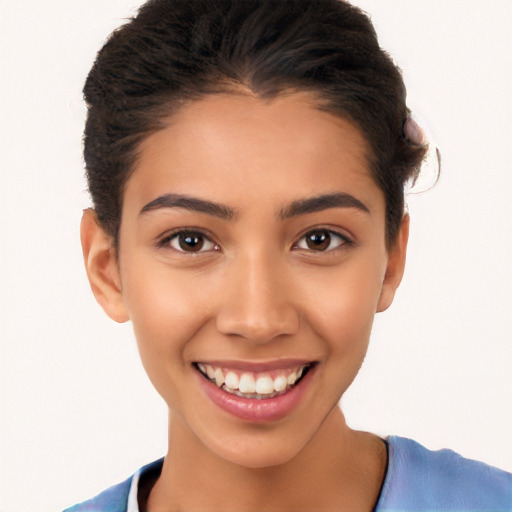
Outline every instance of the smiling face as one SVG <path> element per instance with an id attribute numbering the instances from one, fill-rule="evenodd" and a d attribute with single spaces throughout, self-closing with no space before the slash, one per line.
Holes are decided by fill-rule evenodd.
<path id="1" fill-rule="evenodd" d="M 248 95 L 218 94 L 189 104 L 173 116 L 168 127 L 152 135 L 142 145 L 137 165 L 126 186 L 117 259 L 90 212 L 83 218 L 82 235 L 89 275 L 96 297 L 110 316 L 119 321 L 131 318 L 145 370 L 170 408 L 174 434 L 224 459 L 250 467 L 272 466 L 294 459 L 335 412 L 337 403 L 358 372 L 366 352 L 374 314 L 389 306 L 402 274 L 407 233 L 406 222 L 392 251 L 385 250 L 385 198 L 369 174 L 364 140 L 353 124 L 316 109 L 306 95 L 294 94 L 266 103 Z"/>

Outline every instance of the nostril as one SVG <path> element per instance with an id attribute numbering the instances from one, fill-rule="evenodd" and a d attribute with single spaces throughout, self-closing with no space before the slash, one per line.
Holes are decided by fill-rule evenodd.
<path id="1" fill-rule="evenodd" d="M 298 331 L 299 325 L 299 314 L 291 308 L 288 310 L 274 311 L 263 318 L 255 319 L 254 315 L 223 311 L 217 318 L 217 328 L 222 334 L 238 336 L 256 344 L 266 343 L 282 336 L 293 335 Z"/>

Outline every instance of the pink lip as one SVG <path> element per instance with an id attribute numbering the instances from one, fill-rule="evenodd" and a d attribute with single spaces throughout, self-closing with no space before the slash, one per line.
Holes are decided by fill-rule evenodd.
<path id="1" fill-rule="evenodd" d="M 284 394 L 272 398 L 260 399 L 251 399 L 240 397 L 234 394 L 228 393 L 220 388 L 214 383 L 208 380 L 197 371 L 197 377 L 203 390 L 212 402 L 225 411 L 243 420 L 254 422 L 262 422 L 278 420 L 289 414 L 300 402 L 310 384 L 315 367 L 312 367 L 299 383 Z M 232 361 L 228 364 L 232 365 Z"/>

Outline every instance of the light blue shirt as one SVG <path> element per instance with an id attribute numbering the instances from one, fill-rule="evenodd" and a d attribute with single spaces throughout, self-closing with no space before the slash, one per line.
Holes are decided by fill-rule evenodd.
<path id="1" fill-rule="evenodd" d="M 430 451 L 415 441 L 391 435 L 387 440 L 389 448 L 388 468 L 380 496 L 374 512 L 512 512 L 512 474 L 477 461 L 467 459 L 450 450 Z M 162 465 L 164 459 L 162 459 L 142 468 L 127 480 L 108 489 L 96 497 L 67 509 L 63 512 L 139 512 L 137 501 L 138 482 L 141 474 Z"/>

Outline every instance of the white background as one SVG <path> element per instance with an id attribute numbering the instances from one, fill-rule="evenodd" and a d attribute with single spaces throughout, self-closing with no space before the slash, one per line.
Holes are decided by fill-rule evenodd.
<path id="1" fill-rule="evenodd" d="M 81 139 L 84 111 L 81 101 L 81 87 L 95 54 L 108 33 L 136 10 L 137 0 L 0 0 L 0 145 L 1 427 L 1 512 L 42 512 L 56 510 L 87 497 L 128 476 L 135 468 L 164 454 L 166 447 L 166 412 L 163 401 L 153 391 L 140 366 L 130 325 L 117 325 L 105 317 L 89 291 L 81 261 L 78 232 L 81 210 L 89 205 L 82 174 Z M 343 403 L 350 425 L 383 434 L 397 434 L 412 437 L 432 448 L 450 447 L 466 455 L 512 470 L 512 71 L 512 1 L 504 0 L 359 0 L 358 4 L 371 13 L 382 43 L 404 70 L 411 106 L 428 124 L 443 154 L 442 178 L 433 190 L 409 198 L 412 226 L 408 269 L 394 306 L 377 318 L 367 363 Z"/>

